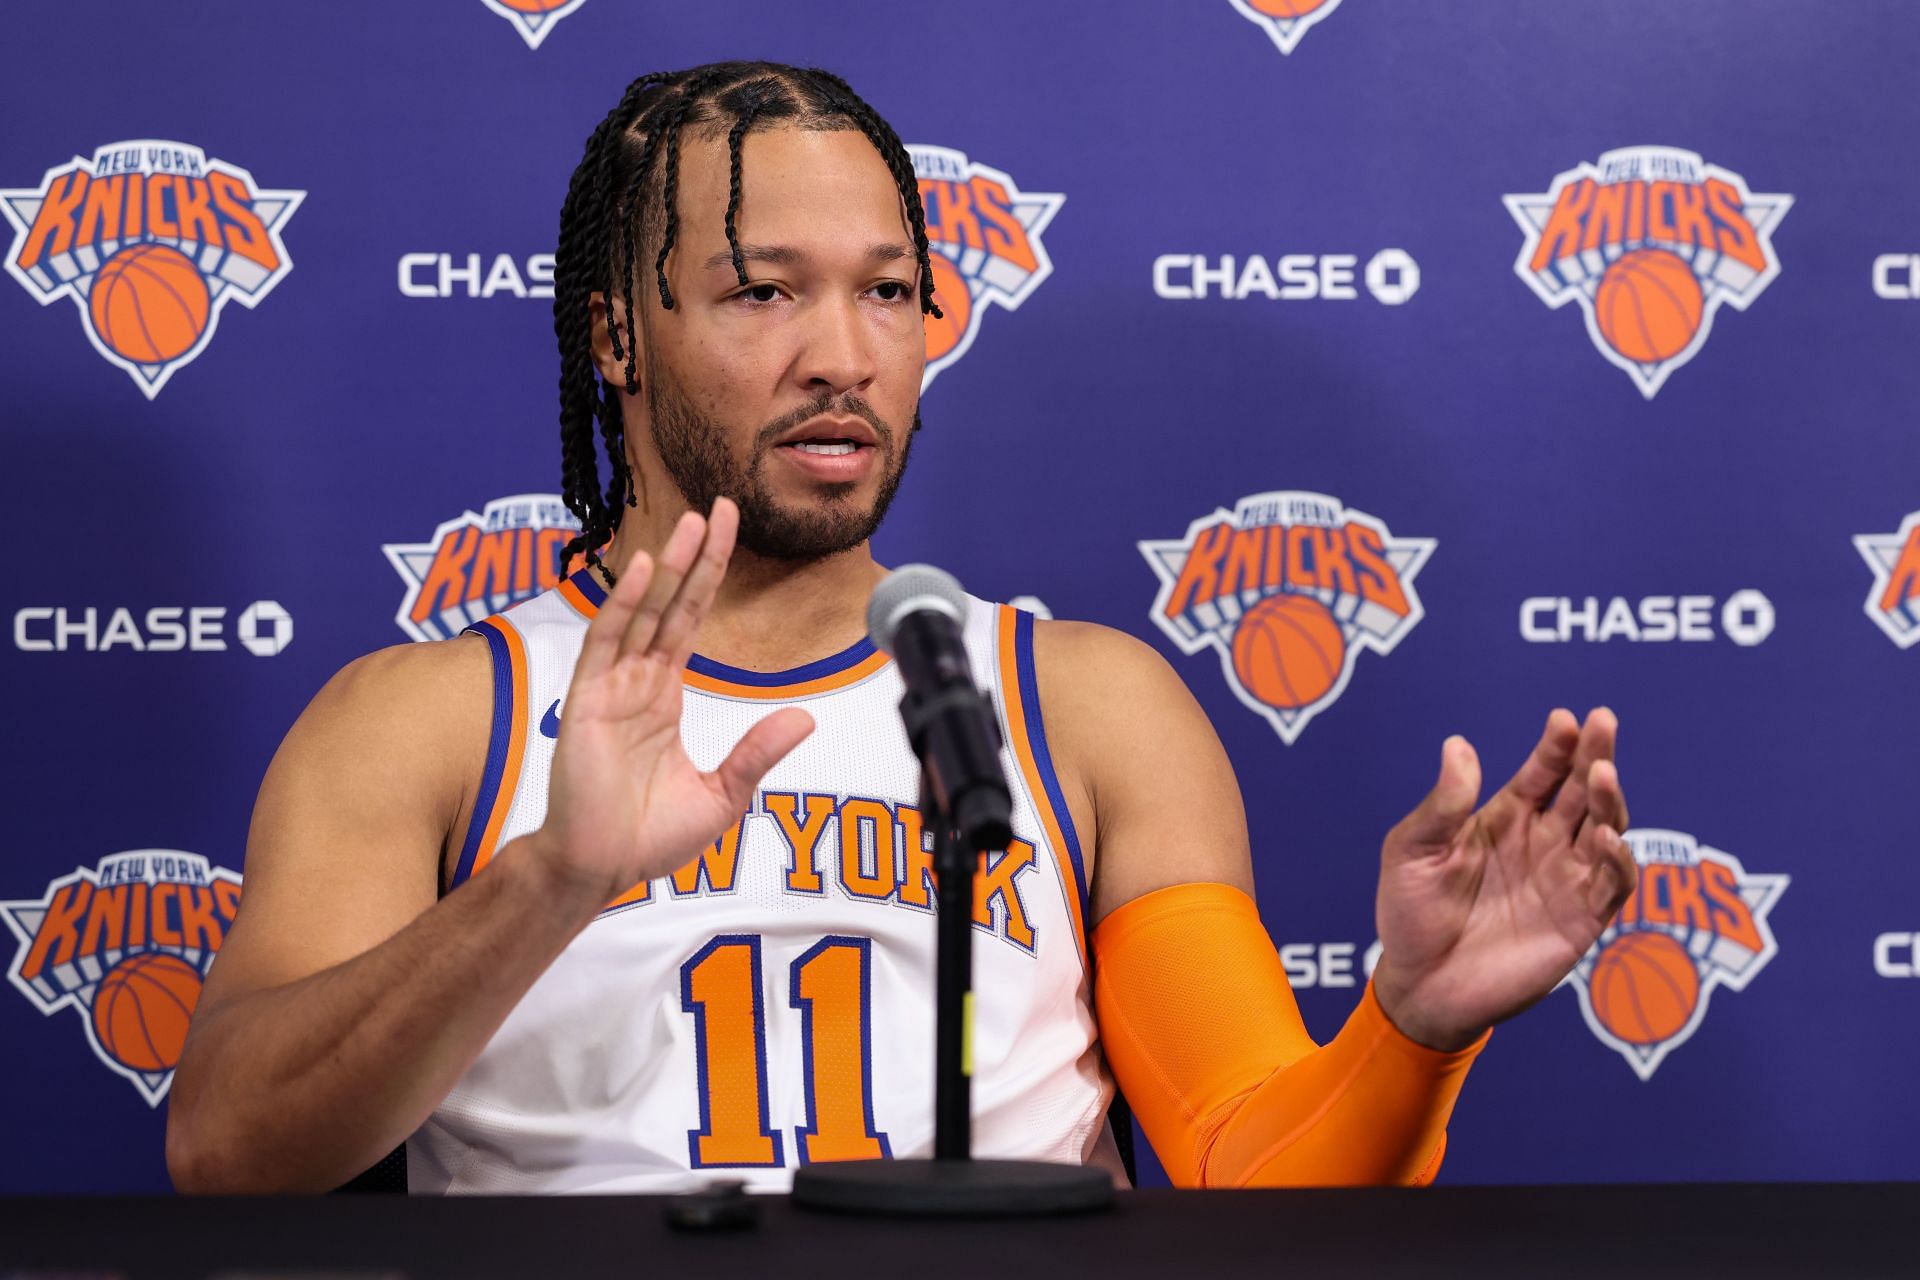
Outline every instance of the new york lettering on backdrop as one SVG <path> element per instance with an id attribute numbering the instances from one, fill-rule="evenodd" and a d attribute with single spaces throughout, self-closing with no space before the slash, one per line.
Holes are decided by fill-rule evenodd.
<path id="1" fill-rule="evenodd" d="M 8 272 L 43 306 L 68 297 L 76 304 L 87 338 L 106 361 L 126 371 L 151 401 L 177 371 L 204 353 L 228 302 L 255 308 L 293 268 L 281 234 L 306 192 L 263 189 L 248 171 L 186 143 L 146 139 L 109 144 L 45 171 L 37 188 L 0 190 L 0 211 L 16 231 L 5 261 Z"/>
<path id="2" fill-rule="evenodd" d="M 92 1053 L 106 1069 L 130 1082 L 149 1106 L 157 1108 L 169 1090 L 202 982 L 237 912 L 242 877 L 196 853 L 168 849 L 142 849 L 107 855 L 94 867 L 81 866 L 49 882 L 37 898 L 0 902 L 0 916 L 18 943 L 7 974 L 14 988 L 46 1018 L 73 1008 Z"/>
<path id="3" fill-rule="evenodd" d="M 1627 372 L 1646 399 L 1655 396 L 1672 372 L 1692 360 L 1707 342 L 1715 314 L 1725 304 L 1744 312 L 1781 271 L 1770 237 L 1793 204 L 1792 195 L 1751 193 L 1744 178 L 1689 151 L 1667 146 L 1638 146 L 1615 150 L 1556 175 L 1545 193 L 1505 195 L 1505 205 L 1526 236 L 1513 269 L 1550 308 L 1579 303 L 1593 345 L 1608 360 Z"/>
<path id="4" fill-rule="evenodd" d="M 1274 491 L 1242 497 L 1231 512 L 1221 509 L 1192 521 L 1182 539 L 1140 541 L 1138 548 L 1161 583 L 1148 616 L 1185 655 L 1216 649 L 1230 688 L 1245 706 L 1266 718 L 1285 743 L 1294 744 L 1309 723 L 1345 693 L 1361 649 L 1387 656 L 1426 613 L 1412 583 L 1438 543 L 1432 538 L 1394 536 L 1382 519 L 1325 494 L 1302 491 Z"/>

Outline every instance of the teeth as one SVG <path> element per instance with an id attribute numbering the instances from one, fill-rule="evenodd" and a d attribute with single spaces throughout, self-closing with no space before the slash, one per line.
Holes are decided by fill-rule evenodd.
<path id="1" fill-rule="evenodd" d="M 854 453 L 857 446 L 851 442 L 818 443 L 814 442 L 800 442 L 794 446 L 800 451 L 821 456 L 842 456 Z"/>

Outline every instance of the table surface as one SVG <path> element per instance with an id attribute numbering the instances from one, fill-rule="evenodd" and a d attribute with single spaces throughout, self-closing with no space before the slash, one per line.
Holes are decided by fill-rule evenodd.
<path id="1" fill-rule="evenodd" d="M 750 1228 L 694 1233 L 667 1224 L 672 1198 L 648 1196 L 418 1199 L 396 1196 L 219 1198 L 95 1197 L 0 1199 L 0 1278 L 44 1273 L 110 1275 L 136 1280 L 225 1275 L 224 1280 L 305 1273 L 301 1280 L 515 1276 L 853 1277 L 907 1273 L 912 1280 L 1023 1275 L 1357 1277 L 1602 1277 L 1625 1280 L 1670 1276 L 1920 1276 L 1920 1183 L 1904 1184 L 1768 1184 L 1175 1192 L 1126 1191 L 1110 1212 L 1057 1219 L 955 1220 L 859 1218 L 808 1211 L 779 1196 L 754 1196 L 759 1221 Z"/>

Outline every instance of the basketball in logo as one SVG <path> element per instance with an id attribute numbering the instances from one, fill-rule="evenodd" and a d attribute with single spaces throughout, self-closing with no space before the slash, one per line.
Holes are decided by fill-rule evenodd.
<path id="1" fill-rule="evenodd" d="M 569 0 L 497 0 L 505 7 L 518 13 L 536 15 L 550 12 L 563 6 Z"/>
<path id="2" fill-rule="evenodd" d="M 1594 303 L 1596 321 L 1605 340 L 1624 357 L 1643 365 L 1669 360 L 1683 352 L 1699 330 L 1704 308 L 1702 289 L 1691 267 L 1675 253 L 1663 249 L 1643 248 L 1626 253 L 1607 267 L 1597 287 Z"/>
<path id="3" fill-rule="evenodd" d="M 1338 623 L 1324 604 L 1310 596 L 1278 593 L 1260 600 L 1240 619 L 1232 640 L 1232 656 L 1235 672 L 1244 688 L 1266 705 L 1283 710 L 1295 710 L 1313 704 L 1330 692 L 1342 674 L 1346 645 Z"/>
<path id="4" fill-rule="evenodd" d="M 1692 1015 L 1700 993 L 1700 981 L 1695 961 L 1678 941 L 1664 932 L 1640 931 L 1624 934 L 1604 948 L 1596 958 L 1590 981 L 1590 997 L 1594 1015 L 1612 1035 L 1631 1045 L 1652 1045 L 1678 1035 Z"/>
<path id="5" fill-rule="evenodd" d="M 1268 16 L 1283 19 L 1295 19 L 1307 16 L 1326 5 L 1327 0 L 1249 0 L 1250 7 L 1259 13 Z"/>
<path id="6" fill-rule="evenodd" d="M 943 314 L 938 320 L 930 314 L 924 314 L 927 359 L 930 363 L 941 359 L 954 351 L 966 336 L 972 311 L 972 303 L 969 287 L 951 261 L 941 254 L 929 254 L 934 286 L 934 301 Z"/>
<path id="7" fill-rule="evenodd" d="M 135 1071 L 150 1072 L 170 1071 L 176 1066 L 185 1042 L 189 1022 L 201 990 L 202 978 L 198 969 L 177 956 L 162 952 L 145 952 L 128 958 L 110 970 L 100 982 L 92 1004 L 93 1026 L 100 1046 L 121 1064 Z"/>
<path id="8" fill-rule="evenodd" d="M 145 241 L 119 250 L 101 268 L 88 299 L 91 319 L 101 340 L 115 353 L 132 362 L 145 365 L 161 364 L 176 359 L 191 349 L 205 331 L 212 302 L 204 278 L 187 257 L 174 247 Z"/>

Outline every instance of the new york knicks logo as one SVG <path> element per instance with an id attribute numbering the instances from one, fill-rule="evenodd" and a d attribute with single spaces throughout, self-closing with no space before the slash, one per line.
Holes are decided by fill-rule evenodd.
<path id="1" fill-rule="evenodd" d="M 1903 650 L 1920 642 L 1920 511 L 1907 514 L 1896 533 L 1855 535 L 1854 544 L 1873 572 L 1874 580 L 1864 605 L 1866 614 Z"/>
<path id="2" fill-rule="evenodd" d="M 581 7 L 587 0 L 482 0 L 488 9 L 511 22 L 530 49 L 537 49 L 558 22 Z"/>
<path id="3" fill-rule="evenodd" d="M 19 943 L 7 976 L 44 1017 L 71 1006 L 79 1015 L 93 1053 L 112 1071 L 130 1081 L 150 1106 L 157 1107 L 170 1087 L 205 976 L 238 910 L 242 877 L 196 854 L 164 848 L 119 852 L 52 881 L 38 899 L 0 901 L 0 914 Z"/>
<path id="4" fill-rule="evenodd" d="M 142 140 L 115 143 L 47 171 L 36 189 L 0 190 L 0 210 L 16 231 L 5 267 L 42 306 L 64 297 L 73 299 L 90 342 L 104 359 L 129 373 L 149 400 L 155 397 L 176 371 L 203 353 L 213 336 L 220 313 L 230 301 L 255 308 L 293 267 L 280 234 L 306 192 L 262 189 L 245 169 L 207 155 L 198 147 L 170 141 Z"/>
<path id="5" fill-rule="evenodd" d="M 1244 16 L 1264 29 L 1283 55 L 1290 54 L 1309 30 L 1339 7 L 1341 0 L 1230 0 L 1234 8 Z"/>
<path id="6" fill-rule="evenodd" d="M 1637 887 L 1620 913 L 1566 980 L 1577 990 L 1584 1017 L 1596 1038 L 1621 1054 L 1643 1081 L 1650 1079 L 1666 1056 L 1692 1037 L 1705 1018 L 1711 993 L 1720 986 L 1743 991 L 1777 953 L 1778 947 L 1767 917 L 1789 884 L 1788 875 L 1748 873 L 1736 857 L 1700 843 L 1686 832 L 1635 828 L 1624 835 L 1639 867 Z"/>
<path id="7" fill-rule="evenodd" d="M 1578 302 L 1593 344 L 1605 358 L 1627 372 L 1645 397 L 1651 400 L 1673 371 L 1693 359 L 1707 341 L 1715 313 L 1723 304 L 1745 311 L 1781 271 L 1770 237 L 1793 203 L 1792 195 L 1752 193 L 1741 175 L 1708 163 L 1692 152 L 1661 145 L 1613 150 L 1556 176 L 1545 194 L 1506 194 L 1505 205 L 1526 235 L 1514 271 L 1553 309 Z"/>
<path id="8" fill-rule="evenodd" d="M 1023 192 L 1006 173 L 971 160 L 963 153 L 945 147 L 909 145 L 924 209 L 936 300 L 943 313 L 941 320 L 926 316 L 926 364 L 922 389 L 972 347 L 989 303 L 1015 311 L 1051 273 L 1052 265 L 1040 237 L 1065 200 L 1063 194 Z"/>
<path id="9" fill-rule="evenodd" d="M 1285 743 L 1293 744 L 1309 722 L 1344 693 L 1361 649 L 1388 655 L 1425 614 L 1412 582 L 1437 544 L 1433 538 L 1395 537 L 1383 521 L 1325 494 L 1278 490 L 1244 497 L 1231 512 L 1221 509 L 1193 521 L 1182 539 L 1139 542 L 1138 547 L 1161 582 L 1150 617 L 1184 654 L 1196 655 L 1210 646 L 1218 650 L 1228 683 L 1242 703 L 1266 718 Z"/>
<path id="10" fill-rule="evenodd" d="M 414 641 L 447 639 L 492 614 L 557 585 L 560 575 L 560 551 L 582 528 L 558 494 L 526 494 L 492 500 L 479 514 L 470 510 L 439 524 L 428 542 L 382 545 L 386 556 L 407 586 L 395 620 Z"/>

